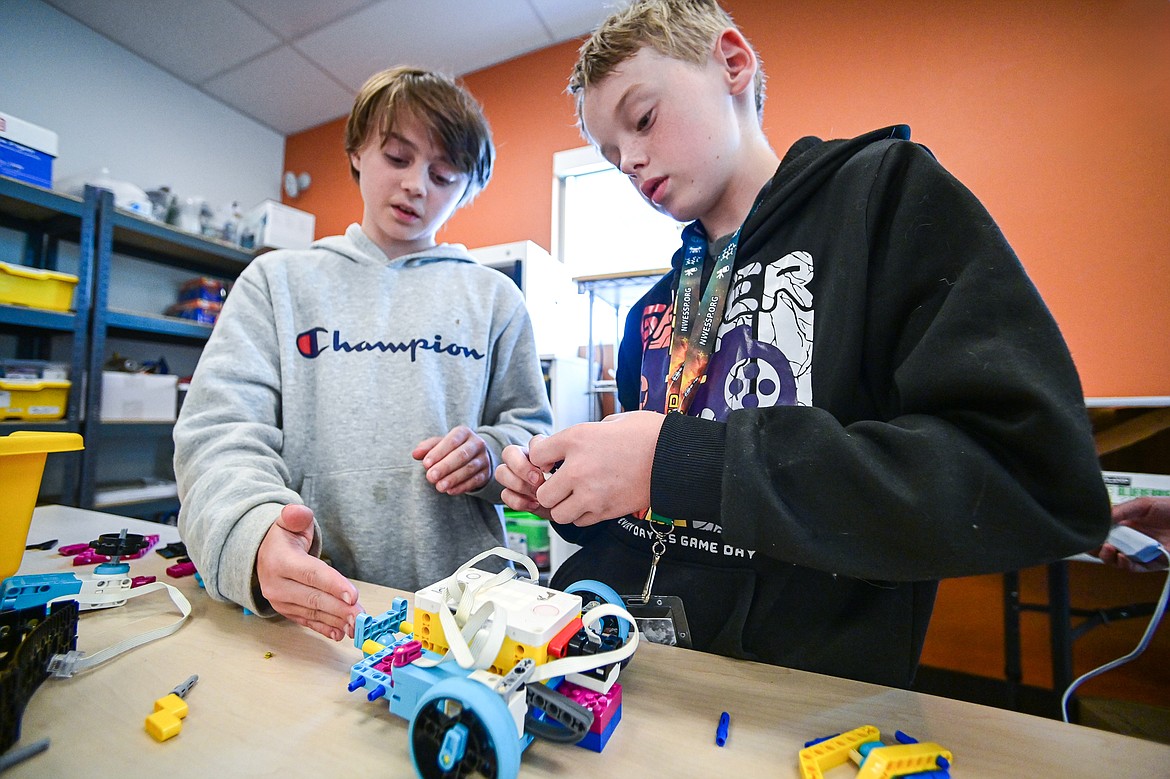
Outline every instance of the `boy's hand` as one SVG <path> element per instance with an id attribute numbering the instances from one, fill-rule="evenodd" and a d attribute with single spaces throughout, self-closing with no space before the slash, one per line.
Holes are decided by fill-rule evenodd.
<path id="1" fill-rule="evenodd" d="M 516 445 L 508 445 L 502 452 L 502 464 L 497 467 L 495 473 L 496 480 L 503 486 L 502 499 L 506 505 L 515 510 L 533 513 L 546 519 L 550 519 L 550 512 L 540 504 L 536 497 L 537 489 L 545 482 L 546 474 L 529 461 L 529 448 Z M 546 438 L 542 434 L 531 438 L 530 445 Z"/>
<path id="2" fill-rule="evenodd" d="M 289 619 L 336 641 L 353 636 L 355 616 L 362 612 L 356 589 L 344 576 L 321 560 L 309 553 L 313 531 L 313 513 L 306 505 L 285 505 L 279 517 L 266 534 L 257 553 L 256 570 L 262 594 L 277 612 Z"/>
<path id="3" fill-rule="evenodd" d="M 1165 547 L 1170 548 L 1170 498 L 1158 497 L 1141 497 L 1115 505 L 1112 510 L 1112 519 L 1114 523 L 1128 526 L 1149 536 Z M 1160 556 L 1148 564 L 1141 564 L 1126 557 L 1110 544 L 1106 543 L 1095 553 L 1104 563 L 1132 572 L 1141 572 L 1167 569 L 1166 557 Z"/>
<path id="4" fill-rule="evenodd" d="M 443 437 L 432 437 L 420 442 L 412 452 L 412 458 L 421 461 L 427 470 L 426 479 L 434 485 L 438 492 L 450 495 L 458 495 L 475 491 L 485 486 L 491 478 L 490 467 L 490 457 L 485 441 L 467 426 L 460 425 L 454 428 Z"/>
<path id="5" fill-rule="evenodd" d="M 604 421 L 574 425 L 546 439 L 530 444 L 529 459 L 533 466 L 548 472 L 559 463 L 555 473 L 537 487 L 536 496 L 540 504 L 550 509 L 551 517 L 555 522 L 585 526 L 645 509 L 649 506 L 651 473 L 657 439 L 665 417 L 657 412 L 635 411 L 608 416 Z"/>

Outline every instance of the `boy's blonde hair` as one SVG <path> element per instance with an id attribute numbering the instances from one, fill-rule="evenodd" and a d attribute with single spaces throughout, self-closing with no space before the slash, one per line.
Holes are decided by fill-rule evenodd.
<path id="1" fill-rule="evenodd" d="M 460 202 L 467 203 L 486 186 L 491 176 L 495 151 L 490 129 L 480 106 L 468 92 L 443 74 L 409 67 L 395 67 L 375 74 L 368 79 L 358 93 L 346 125 L 345 144 L 347 156 L 359 150 L 376 134 L 382 143 L 386 142 L 404 116 L 410 116 L 421 122 L 431 134 L 431 140 L 443 149 L 456 169 L 469 177 L 467 189 Z M 360 174 L 351 164 L 351 174 L 356 182 L 360 180 Z"/>
<path id="2" fill-rule="evenodd" d="M 737 28 L 729 14 L 713 0 L 636 0 L 627 7 L 611 15 L 593 33 L 580 48 L 578 59 L 570 78 L 568 92 L 576 97 L 577 116 L 580 120 L 585 91 L 608 76 L 623 62 L 633 56 L 644 46 L 648 46 L 660 54 L 697 65 L 706 64 L 718 37 L 728 27 Z M 757 115 L 762 124 L 765 77 L 760 63 L 754 78 L 754 95 Z"/>

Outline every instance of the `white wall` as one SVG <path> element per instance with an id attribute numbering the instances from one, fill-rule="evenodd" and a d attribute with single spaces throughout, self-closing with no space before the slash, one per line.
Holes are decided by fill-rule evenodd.
<path id="1" fill-rule="evenodd" d="M 179 196 L 204 196 L 214 207 L 236 200 L 246 209 L 267 198 L 278 199 L 285 138 L 184 83 L 39 0 L 0 0 L 0 110 L 58 133 L 60 151 L 54 167 L 54 182 L 108 167 L 113 178 L 132 182 L 145 190 L 168 184 Z"/>

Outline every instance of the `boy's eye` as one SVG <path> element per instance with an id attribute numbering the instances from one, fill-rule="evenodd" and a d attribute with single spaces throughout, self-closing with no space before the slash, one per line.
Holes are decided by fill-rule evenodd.
<path id="1" fill-rule="evenodd" d="M 643 131 L 649 127 L 652 122 L 652 112 L 648 111 L 638 119 L 636 123 L 636 130 Z"/>
<path id="2" fill-rule="evenodd" d="M 385 156 L 389 162 L 393 165 L 397 167 L 402 167 L 408 164 L 407 160 L 403 158 L 396 155 L 387 153 Z"/>
<path id="3" fill-rule="evenodd" d="M 449 186 L 457 183 L 461 175 L 458 171 L 454 170 L 446 164 L 439 164 L 431 166 L 430 173 L 430 177 L 437 185 L 444 186 Z"/>

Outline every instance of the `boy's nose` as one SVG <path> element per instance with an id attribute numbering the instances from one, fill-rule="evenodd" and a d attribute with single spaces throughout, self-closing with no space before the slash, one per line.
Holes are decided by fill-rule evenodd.
<path id="1" fill-rule="evenodd" d="M 642 160 L 631 155 L 623 158 L 620 162 L 620 170 L 626 175 L 632 178 L 636 176 L 638 172 L 646 164 Z"/>
<path id="2" fill-rule="evenodd" d="M 639 149 L 630 149 L 621 155 L 619 162 L 619 169 L 626 175 L 634 179 L 645 166 L 647 162 L 645 154 Z"/>
<path id="3" fill-rule="evenodd" d="M 413 194 L 425 195 L 426 191 L 425 178 L 425 172 L 414 168 L 410 168 L 404 174 L 402 181 L 402 185 L 403 189 Z"/>

